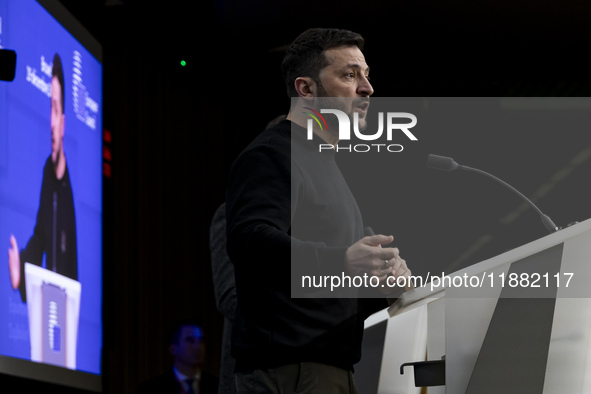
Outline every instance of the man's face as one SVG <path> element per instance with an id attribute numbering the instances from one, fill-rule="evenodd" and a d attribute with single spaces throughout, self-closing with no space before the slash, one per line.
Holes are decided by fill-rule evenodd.
<path id="1" fill-rule="evenodd" d="M 331 100 L 332 108 L 341 110 L 348 114 L 352 117 L 353 113 L 357 112 L 359 116 L 359 128 L 364 129 L 367 123 L 366 119 L 369 106 L 369 98 L 374 92 L 369 80 L 369 68 L 366 62 L 363 54 L 359 48 L 355 46 L 343 46 L 329 49 L 324 52 L 329 64 L 319 72 L 318 97 L 336 97 L 353 98 L 350 100 L 343 100 L 341 104 L 341 108 L 335 108 L 335 101 Z"/>
<path id="2" fill-rule="evenodd" d="M 51 155 L 53 163 L 57 163 L 58 158 L 63 148 L 64 124 L 64 117 L 62 105 L 62 98 L 61 87 L 57 77 L 53 77 L 51 84 L 51 141 L 52 151 Z"/>
<path id="3" fill-rule="evenodd" d="M 200 328 L 195 326 L 182 326 L 180 332 L 178 344 L 172 344 L 170 350 L 175 360 L 189 366 L 194 367 L 203 364 L 204 358 L 204 344 L 202 341 L 202 333 Z"/>

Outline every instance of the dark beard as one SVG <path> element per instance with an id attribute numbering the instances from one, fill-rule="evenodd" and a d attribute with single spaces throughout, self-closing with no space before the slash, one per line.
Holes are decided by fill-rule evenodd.
<path id="1" fill-rule="evenodd" d="M 328 96 L 320 80 L 314 80 L 317 86 L 317 96 L 318 100 L 317 102 L 318 112 L 321 109 L 338 109 L 346 113 L 350 119 L 351 125 L 353 125 L 354 117 L 352 112 L 348 109 L 343 108 L 340 106 L 335 106 L 336 102 L 335 99 L 330 100 L 325 98 L 329 97 Z M 339 126 L 337 118 L 334 116 L 329 116 L 325 118 L 330 131 L 338 130 Z M 346 103 L 349 99 L 353 107 L 355 107 L 358 101 L 366 101 L 370 99 L 366 98 L 346 98 L 345 101 Z M 368 127 L 366 119 L 365 122 L 359 127 L 359 131 L 362 132 Z"/>
<path id="2" fill-rule="evenodd" d="M 318 89 L 317 96 L 320 97 L 328 97 L 326 92 L 320 80 L 316 80 L 316 79 L 314 80 L 317 85 L 317 91 Z"/>
<path id="3" fill-rule="evenodd" d="M 320 80 L 315 80 L 317 87 L 317 102 L 318 112 L 321 109 L 343 109 L 339 108 L 334 108 L 334 101 L 327 99 L 328 95 L 322 84 Z M 325 117 L 328 129 L 334 132 L 339 130 L 339 124 L 337 119 L 334 115 Z"/>

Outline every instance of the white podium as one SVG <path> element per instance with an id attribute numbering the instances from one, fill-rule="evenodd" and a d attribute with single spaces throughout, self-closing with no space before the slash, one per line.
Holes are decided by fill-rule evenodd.
<path id="1" fill-rule="evenodd" d="M 451 274 L 431 273 L 439 279 L 406 293 L 388 309 L 371 316 L 365 322 L 366 332 L 386 324 L 378 383 L 358 382 L 361 387 L 377 387 L 377 393 L 482 394 L 591 393 L 591 220 L 587 220 L 495 257 Z M 425 388 L 415 387 L 412 367 L 406 367 L 403 375 L 399 374 L 402 363 L 440 360 L 445 355 L 445 385 Z M 360 364 L 363 371 L 364 357 L 371 357 L 372 349 L 364 349 L 364 355 Z"/>
<path id="2" fill-rule="evenodd" d="M 81 286 L 79 282 L 30 263 L 25 263 L 26 287 L 31 353 L 31 361 L 51 364 L 76 369 L 76 359 L 80 306 Z"/>

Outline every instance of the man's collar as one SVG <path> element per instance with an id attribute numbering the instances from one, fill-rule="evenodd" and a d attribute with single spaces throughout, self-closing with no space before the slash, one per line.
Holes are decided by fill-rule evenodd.
<path id="1" fill-rule="evenodd" d="M 184 380 L 191 379 L 200 379 L 201 374 L 201 370 L 198 371 L 195 375 L 191 376 L 187 376 L 180 372 L 176 367 L 177 366 L 173 366 L 173 371 L 179 382 L 186 381 Z"/>

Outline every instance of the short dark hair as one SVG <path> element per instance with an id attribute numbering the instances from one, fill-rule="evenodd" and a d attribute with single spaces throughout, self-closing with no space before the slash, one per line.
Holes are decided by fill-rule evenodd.
<path id="1" fill-rule="evenodd" d="M 186 320 L 181 320 L 174 323 L 171 327 L 169 342 L 170 345 L 177 345 L 179 344 L 181 332 L 183 327 L 197 327 L 200 331 L 203 336 L 203 332 L 201 326 L 196 320 L 192 319 L 184 319 Z"/>
<path id="2" fill-rule="evenodd" d="M 52 78 L 55 77 L 57 78 L 61 88 L 61 98 L 62 110 L 62 114 L 65 113 L 65 98 L 64 77 L 61 59 L 59 55 L 56 53 L 53 60 L 52 74 Z"/>
<path id="3" fill-rule="evenodd" d="M 347 30 L 339 29 L 312 28 L 307 30 L 298 36 L 293 42 L 288 49 L 282 63 L 282 73 L 287 89 L 287 93 L 289 97 L 297 97 L 297 92 L 294 85 L 296 79 L 303 76 L 310 77 L 314 80 L 318 81 L 320 70 L 329 64 L 324 52 L 329 49 L 344 46 L 356 46 L 363 51 L 364 40 L 361 35 Z"/>

